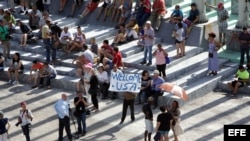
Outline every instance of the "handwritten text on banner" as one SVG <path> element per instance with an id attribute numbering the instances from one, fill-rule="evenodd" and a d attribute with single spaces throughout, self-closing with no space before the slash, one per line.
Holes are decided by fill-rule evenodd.
<path id="1" fill-rule="evenodd" d="M 118 73 L 112 72 L 111 75 L 110 85 L 109 89 L 110 91 L 123 92 L 127 91 L 128 92 L 139 92 L 141 87 L 141 78 L 140 74 L 134 74 Z"/>

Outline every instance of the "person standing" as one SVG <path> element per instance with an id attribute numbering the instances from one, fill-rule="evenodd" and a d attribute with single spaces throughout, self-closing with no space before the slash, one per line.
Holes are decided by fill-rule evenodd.
<path id="1" fill-rule="evenodd" d="M 100 111 L 99 110 L 99 108 L 97 96 L 98 83 L 98 79 L 96 74 L 94 70 L 92 70 L 91 73 L 90 82 L 89 82 L 90 84 L 89 93 L 91 96 L 91 100 L 94 106 L 95 113 L 96 112 Z"/>
<path id="2" fill-rule="evenodd" d="M 161 23 L 162 18 L 164 17 L 167 12 L 166 9 L 165 4 L 165 0 L 154 0 L 152 8 L 152 10 L 150 18 L 152 23 L 154 23 L 154 21 L 156 21 L 155 30 L 158 31 Z"/>
<path id="3" fill-rule="evenodd" d="M 61 100 L 60 98 L 54 105 L 54 108 L 58 116 L 59 122 L 59 134 L 58 141 L 63 141 L 63 130 L 65 126 L 65 130 L 67 134 L 69 141 L 72 141 L 72 136 L 70 126 L 69 107 L 69 103 L 67 101 L 67 95 L 63 93 L 61 96 Z"/>
<path id="4" fill-rule="evenodd" d="M 145 116 L 145 125 L 146 129 L 144 133 L 144 141 L 147 141 L 148 138 L 148 141 L 151 141 L 151 135 L 153 131 L 153 113 L 151 107 L 152 103 L 153 105 L 153 99 L 154 101 L 153 97 L 149 97 L 148 100 L 148 102 L 147 103 L 143 105 L 142 110 Z"/>
<path id="5" fill-rule="evenodd" d="M 160 141 L 169 141 L 169 137 L 168 136 L 170 129 L 173 118 L 171 114 L 172 113 L 170 113 L 166 111 L 166 107 L 165 106 L 161 106 L 160 109 L 160 110 L 162 113 L 157 116 L 156 132 L 156 133 L 159 132 L 161 136 L 160 139 Z"/>
<path id="6" fill-rule="evenodd" d="M 215 33 L 212 32 L 208 34 L 209 38 L 208 39 L 209 44 L 208 47 L 209 47 L 208 52 L 208 71 L 209 71 L 208 75 L 217 75 L 217 71 L 219 70 L 219 62 L 217 50 L 218 51 L 222 45 L 214 39 L 216 37 Z"/>
<path id="7" fill-rule="evenodd" d="M 88 105 L 87 101 L 85 97 L 82 96 L 84 95 L 80 92 L 77 92 L 77 97 L 74 98 L 75 111 L 74 114 L 77 120 L 78 128 L 78 132 L 76 133 L 82 136 L 84 136 L 86 133 L 86 111 L 85 107 L 89 106 Z"/>
<path id="8" fill-rule="evenodd" d="M 227 20 L 229 17 L 228 11 L 225 9 L 223 3 L 218 3 L 217 7 L 215 6 L 214 6 L 207 4 L 206 0 L 205 2 L 205 5 L 217 11 L 217 18 L 219 33 L 219 42 L 223 45 L 225 45 L 226 35 L 228 25 L 228 21 Z"/>
<path id="9" fill-rule="evenodd" d="M 155 56 L 156 60 L 156 64 L 157 70 L 158 70 L 160 74 L 158 75 L 162 76 L 166 81 L 166 71 L 165 73 L 166 67 L 166 58 L 168 55 L 168 53 L 163 49 L 161 44 L 158 44 L 157 46 L 158 48 L 154 51 L 153 55 Z"/>
<path id="10" fill-rule="evenodd" d="M 250 33 L 248 32 L 246 27 L 243 27 L 243 30 L 239 35 L 238 39 L 240 43 L 240 49 L 241 53 L 240 64 L 243 65 L 244 63 L 245 54 L 246 54 L 247 64 L 250 63 L 249 49 L 250 39 Z"/>
<path id="11" fill-rule="evenodd" d="M 32 139 L 30 139 L 31 123 L 33 119 L 33 116 L 31 110 L 27 108 L 27 103 L 25 102 L 21 102 L 21 108 L 20 113 L 18 117 L 18 123 L 16 125 L 17 127 L 20 123 L 21 125 L 22 131 L 26 139 L 26 141 L 30 141 Z"/>
<path id="12" fill-rule="evenodd" d="M 151 78 L 148 71 L 147 70 L 143 70 L 141 77 L 141 87 L 140 91 L 137 96 L 138 98 L 138 104 L 145 103 L 147 102 L 148 97 L 150 97 L 151 87 Z"/>
<path id="13" fill-rule="evenodd" d="M 1 110 L 0 112 L 0 141 L 8 141 L 8 130 L 9 130 L 11 126 L 9 122 L 9 119 L 8 118 L 4 118 L 4 114 Z"/>
<path id="14" fill-rule="evenodd" d="M 84 71 L 84 77 L 83 75 L 84 79 L 83 82 L 84 80 L 84 85 L 86 94 L 87 102 L 90 103 L 91 103 L 91 95 L 89 93 L 90 84 L 90 80 L 92 73 L 92 68 L 93 70 L 92 65 L 91 63 L 87 63 L 89 64 L 85 64 L 83 67 Z"/>
<path id="15" fill-rule="evenodd" d="M 146 64 L 147 62 L 147 53 L 149 57 L 147 66 L 153 65 L 152 64 L 152 49 L 154 42 L 155 32 L 151 25 L 151 21 L 147 21 L 146 24 L 145 28 L 144 29 L 144 37 L 143 35 L 144 41 L 144 57 L 142 62 L 140 63 L 142 64 Z"/>
<path id="16" fill-rule="evenodd" d="M 126 117 L 128 105 L 130 107 L 131 117 L 131 121 L 132 123 L 135 119 L 134 114 L 134 102 L 136 95 L 134 93 L 130 92 L 124 92 L 123 108 L 122 113 L 122 117 L 120 123 L 121 124 L 123 123 Z"/>
<path id="17" fill-rule="evenodd" d="M 50 20 L 46 20 L 46 24 L 44 26 L 43 24 L 42 31 L 42 35 L 43 41 L 46 51 L 46 62 L 49 63 L 50 63 L 50 49 L 52 45 L 51 46 L 50 31 L 49 27 L 51 23 L 51 22 Z"/>
<path id="18" fill-rule="evenodd" d="M 161 77 L 159 75 L 159 71 L 157 70 L 155 70 L 153 74 L 153 78 L 151 82 L 151 87 L 153 91 L 154 103 L 154 108 L 155 110 L 158 105 L 158 98 L 161 94 L 162 96 L 162 92 L 160 88 L 158 87 L 166 81 Z"/>
<path id="19" fill-rule="evenodd" d="M 180 120 L 180 116 L 181 112 L 179 108 L 179 104 L 175 99 L 172 103 L 171 107 L 168 109 L 167 107 L 167 111 L 171 113 L 173 118 L 172 125 L 172 129 L 174 136 L 174 141 L 178 141 L 178 136 L 175 131 L 174 128 L 178 121 L 179 124 Z"/>
<path id="20" fill-rule="evenodd" d="M 3 20 L 0 20 L 0 44 L 2 44 L 3 48 L 3 54 L 5 58 L 6 61 L 8 59 L 6 58 L 11 59 L 10 54 L 10 43 L 8 38 L 7 37 L 8 33 L 9 34 L 7 27 L 5 25 Z"/>

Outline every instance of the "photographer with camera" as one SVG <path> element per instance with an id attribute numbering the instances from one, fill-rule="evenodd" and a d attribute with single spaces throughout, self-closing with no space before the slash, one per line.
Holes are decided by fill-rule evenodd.
<path id="1" fill-rule="evenodd" d="M 69 104 L 67 100 L 67 95 L 63 93 L 61 96 L 61 99 L 60 99 L 55 103 L 54 108 L 58 116 L 59 122 L 59 136 L 58 141 L 63 141 L 63 130 L 65 126 L 65 130 L 67 134 L 69 141 L 72 141 L 72 136 L 70 126 L 70 111 L 69 111 L 70 109 Z"/>
<path id="2" fill-rule="evenodd" d="M 10 124 L 8 118 L 4 118 L 4 114 L 1 110 L 0 112 L 0 141 L 8 141 L 8 133 L 10 126 Z M 7 124 L 7 129 L 6 127 Z"/>
<path id="3" fill-rule="evenodd" d="M 31 127 L 31 123 L 33 119 L 33 116 L 31 110 L 27 108 L 27 103 L 25 102 L 21 102 L 21 108 L 20 113 L 18 117 L 18 121 L 15 125 L 18 127 L 20 124 L 22 129 L 22 130 L 25 137 L 26 137 L 26 141 L 30 141 L 30 135 Z"/>
<path id="4" fill-rule="evenodd" d="M 87 100 L 84 96 L 83 98 L 83 93 L 81 92 L 77 92 L 77 97 L 74 98 L 74 103 L 75 107 L 74 116 L 75 116 L 77 120 L 78 128 L 77 134 L 82 135 L 80 136 L 84 136 L 86 133 L 86 109 L 85 109 L 89 104 L 88 105 Z"/>

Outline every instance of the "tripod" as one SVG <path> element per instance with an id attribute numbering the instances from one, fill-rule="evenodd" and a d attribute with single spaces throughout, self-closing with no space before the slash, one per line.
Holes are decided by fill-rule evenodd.
<path id="1" fill-rule="evenodd" d="M 72 110 L 69 106 L 69 111 L 70 119 L 71 119 L 73 124 L 75 128 L 76 133 L 77 131 L 77 129 L 74 116 L 72 112 Z M 80 138 L 79 137 L 79 136 L 75 134 L 73 135 L 72 136 L 76 139 Z"/>

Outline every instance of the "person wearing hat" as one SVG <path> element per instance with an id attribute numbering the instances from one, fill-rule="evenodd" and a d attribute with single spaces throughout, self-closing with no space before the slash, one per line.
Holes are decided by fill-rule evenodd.
<path id="1" fill-rule="evenodd" d="M 208 2 L 204 1 L 206 6 L 207 6 L 217 11 L 218 24 L 219 32 L 219 42 L 223 45 L 225 45 L 226 34 L 228 25 L 228 21 L 227 20 L 229 17 L 228 11 L 224 8 L 223 3 L 218 3 L 216 8 L 216 6 L 213 6 L 206 3 Z"/>
<path id="2" fill-rule="evenodd" d="M 245 86 L 247 82 L 248 84 L 249 80 L 249 72 L 242 66 L 244 65 L 239 65 L 239 68 L 235 76 L 235 80 L 231 81 L 232 82 L 227 83 L 227 87 L 231 89 L 232 90 L 232 94 L 235 95 L 237 94 L 239 88 Z"/>
<path id="3" fill-rule="evenodd" d="M 238 39 L 240 43 L 240 49 L 241 53 L 240 64 L 243 65 L 244 63 L 244 59 L 246 54 L 247 65 L 248 64 L 250 63 L 249 48 L 250 42 L 250 33 L 248 32 L 246 27 L 243 27 L 243 31 L 239 34 Z"/>
<path id="4" fill-rule="evenodd" d="M 24 135 L 26 139 L 26 141 L 30 141 L 32 139 L 30 139 L 31 123 L 33 119 L 33 115 L 30 109 L 27 108 L 27 103 L 25 102 L 21 102 L 21 108 L 18 118 L 18 124 L 17 122 L 16 126 L 19 126 L 19 123 L 21 127 Z"/>
<path id="5" fill-rule="evenodd" d="M 149 98 L 148 96 L 148 101 L 147 103 L 143 105 L 142 110 L 143 114 L 144 112 L 145 120 L 145 129 L 146 127 L 144 134 L 144 140 L 147 141 L 148 138 L 148 141 L 152 140 L 151 139 L 151 135 L 153 131 L 153 113 L 151 107 L 152 103 L 153 105 L 154 99 L 151 95 Z"/>
<path id="6" fill-rule="evenodd" d="M 9 119 L 8 118 L 4 118 L 4 114 L 1 110 L 0 113 L 0 141 L 8 141 L 8 132 L 11 126 L 9 122 Z"/>
<path id="7" fill-rule="evenodd" d="M 158 87 L 166 81 L 161 77 L 159 76 L 159 72 L 158 70 L 154 70 L 153 74 L 153 78 L 151 82 L 151 87 L 153 92 L 154 102 L 154 108 L 155 110 L 158 105 L 158 97 L 162 95 L 162 92 L 160 88 Z"/>
<path id="8" fill-rule="evenodd" d="M 100 88 L 100 92 L 102 93 L 102 99 L 104 99 L 108 98 L 108 93 L 109 83 L 109 79 L 107 71 L 106 72 L 102 63 L 99 63 L 98 68 L 98 70 L 97 75 Z"/>
<path id="9" fill-rule="evenodd" d="M 222 45 L 218 42 L 215 39 L 216 36 L 215 33 L 212 32 L 208 34 L 209 38 L 208 36 L 208 44 L 209 42 L 208 49 L 208 71 L 209 71 L 208 75 L 217 75 L 217 71 L 219 70 L 219 62 L 218 55 L 217 51 L 221 48 Z"/>
<path id="10" fill-rule="evenodd" d="M 144 36 L 143 34 L 144 42 L 144 57 L 142 62 L 140 63 L 142 64 L 146 64 L 147 62 L 147 66 L 153 65 L 152 64 L 152 50 L 154 42 L 155 32 L 151 25 L 151 21 L 147 21 L 146 24 L 145 28 L 144 29 Z M 147 55 L 148 57 L 148 64 L 147 61 Z"/>

